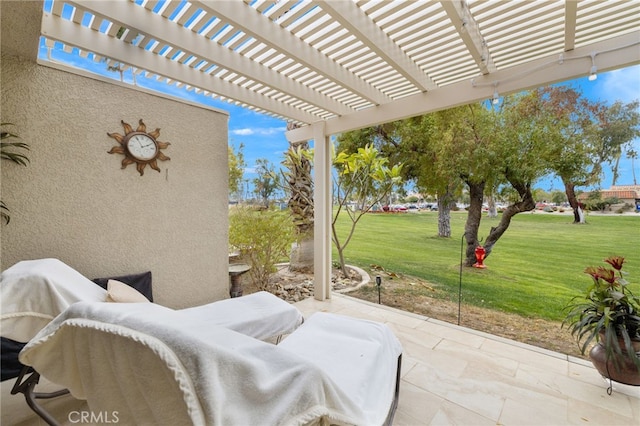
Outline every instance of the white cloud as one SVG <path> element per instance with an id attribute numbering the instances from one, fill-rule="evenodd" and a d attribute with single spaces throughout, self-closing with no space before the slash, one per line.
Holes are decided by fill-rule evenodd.
<path id="1" fill-rule="evenodd" d="M 268 127 L 266 128 L 243 128 L 239 129 L 231 130 L 231 133 L 235 135 L 246 136 L 258 135 L 259 136 L 268 136 L 282 133 L 286 131 L 286 127 Z"/>
<path id="2" fill-rule="evenodd" d="M 235 135 L 243 135 L 241 136 L 253 135 L 254 133 L 255 132 L 251 129 L 247 128 L 242 128 L 244 129 L 240 129 L 232 130 L 231 133 Z"/>
<path id="3" fill-rule="evenodd" d="M 640 98 L 640 66 L 634 66 L 626 68 L 612 71 L 598 76 L 599 81 L 602 77 L 602 82 L 600 96 L 603 99 L 614 99 L 627 103 Z"/>

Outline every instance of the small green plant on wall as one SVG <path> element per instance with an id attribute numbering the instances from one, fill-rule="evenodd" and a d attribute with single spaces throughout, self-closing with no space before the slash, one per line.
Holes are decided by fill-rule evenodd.
<path id="1" fill-rule="evenodd" d="M 13 125 L 12 123 L 0 123 L 0 152 L 2 160 L 6 160 L 23 166 L 27 166 L 29 160 L 24 151 L 28 151 L 30 147 L 26 143 L 19 141 L 20 137 L 16 134 L 10 131 Z M 4 201 L 0 200 L 0 219 L 7 224 L 10 222 L 9 208 L 7 206 Z"/>

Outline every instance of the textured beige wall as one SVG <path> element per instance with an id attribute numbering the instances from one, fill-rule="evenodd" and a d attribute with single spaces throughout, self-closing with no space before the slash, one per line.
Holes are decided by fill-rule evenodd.
<path id="1" fill-rule="evenodd" d="M 154 295 L 158 303 L 177 308 L 196 305 L 228 297 L 227 253 L 228 219 L 227 114 L 194 106 L 38 65 L 32 59 L 5 54 L 3 39 L 3 53 L 0 64 L 1 80 L 1 120 L 17 124 L 15 130 L 30 147 L 28 168 L 2 161 L 1 178 L 2 199 L 11 209 L 11 223 L 2 225 L 0 266 L 3 270 L 19 260 L 49 257 L 59 258 L 90 278 L 151 270 L 153 274 Z M 120 119 L 135 127 L 141 117 L 149 129 L 161 128 L 159 140 L 171 142 L 171 146 L 163 151 L 172 160 L 159 163 L 161 174 L 147 167 L 141 177 L 132 164 L 122 171 L 119 164 L 123 156 L 106 153 L 117 142 L 107 136 L 107 132 L 123 132 Z M 4 27 L 6 15 L 3 6 L 2 23 Z"/>

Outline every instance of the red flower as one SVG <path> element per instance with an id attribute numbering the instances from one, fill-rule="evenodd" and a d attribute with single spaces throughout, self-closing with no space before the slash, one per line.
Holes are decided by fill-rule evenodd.
<path id="1" fill-rule="evenodd" d="M 603 267 L 598 267 L 598 277 L 602 279 L 610 284 L 615 284 L 617 280 L 617 278 L 614 271 L 610 269 L 607 269 Z"/>
<path id="2" fill-rule="evenodd" d="M 611 256 L 603 261 L 609 264 L 615 269 L 619 271 L 621 270 L 624 263 L 625 262 L 625 258 L 621 256 Z"/>
<path id="3" fill-rule="evenodd" d="M 588 274 L 597 282 L 599 277 L 599 268 L 593 266 L 589 266 L 583 271 Z"/>

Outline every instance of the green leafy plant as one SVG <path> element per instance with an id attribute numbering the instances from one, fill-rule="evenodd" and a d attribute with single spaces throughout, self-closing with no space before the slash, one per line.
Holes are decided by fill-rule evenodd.
<path id="1" fill-rule="evenodd" d="M 388 167 L 389 159 L 381 155 L 380 151 L 369 143 L 363 148 L 359 148 L 353 153 L 341 152 L 333 158 L 333 166 L 337 174 L 334 187 L 334 203 L 338 206 L 334 210 L 332 222 L 332 240 L 337 250 L 343 276 L 348 277 L 344 253 L 345 249 L 354 235 L 356 226 L 363 216 L 388 196 L 394 189 L 402 184 L 401 170 L 403 164 L 398 164 Z M 343 212 L 350 218 L 351 226 L 346 236 L 340 235 L 337 231 L 336 224 L 339 217 Z M 356 208 L 349 208 L 351 202 Z"/>
<path id="2" fill-rule="evenodd" d="M 28 144 L 14 140 L 16 139 L 20 139 L 18 135 L 7 130 L 7 128 L 14 125 L 11 123 L 0 123 L 0 158 L 26 167 L 30 159 L 22 152 L 25 150 L 30 150 Z M 4 201 L 0 201 L 0 219 L 4 221 L 7 225 L 10 221 L 9 209 Z"/>
<path id="3" fill-rule="evenodd" d="M 591 276 L 593 281 L 588 288 L 585 296 L 576 296 L 567 307 L 568 313 L 562 326 L 568 325 L 570 332 L 576 339 L 582 353 L 585 353 L 590 343 L 595 342 L 601 342 L 606 351 L 606 359 L 611 360 L 616 364 L 624 352 L 640 370 L 640 358 L 633 347 L 632 341 L 640 341 L 640 298 L 632 294 L 629 288 L 629 283 L 624 277 L 625 273 L 622 269 L 625 259 L 620 256 L 612 256 L 604 260 L 611 267 L 597 266 L 587 267 L 584 272 Z"/>
<path id="4" fill-rule="evenodd" d="M 271 210 L 258 209 L 242 206 L 237 206 L 230 211 L 229 220 L 229 244 L 241 254 L 242 258 L 250 264 L 251 268 L 249 275 L 256 286 L 262 290 L 267 290 L 269 286 L 269 278 L 276 270 L 275 264 L 287 258 L 290 247 L 295 239 L 295 231 L 288 213 Z"/>

